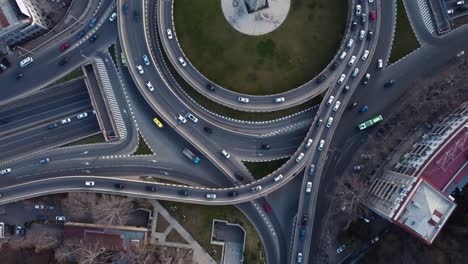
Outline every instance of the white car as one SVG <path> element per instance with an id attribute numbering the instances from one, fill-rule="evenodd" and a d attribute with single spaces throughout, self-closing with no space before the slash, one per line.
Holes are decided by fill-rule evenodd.
<path id="1" fill-rule="evenodd" d="M 77 115 L 77 118 L 80 119 L 84 118 L 88 116 L 87 112 L 83 112 L 83 113 Z"/>
<path id="2" fill-rule="evenodd" d="M 95 185 L 94 181 L 85 181 L 85 186 L 90 187 L 91 187 Z"/>
<path id="3" fill-rule="evenodd" d="M 457 1 L 456 4 L 458 6 L 464 5 L 464 0 L 460 0 L 462 1 Z"/>
<path id="4" fill-rule="evenodd" d="M 141 65 L 137 65 L 136 67 L 139 73 L 140 74 L 144 74 L 144 71 L 142 66 Z"/>
<path id="5" fill-rule="evenodd" d="M 181 123 L 186 123 L 187 121 L 183 116 L 179 114 L 177 117 L 177 120 Z"/>
<path id="6" fill-rule="evenodd" d="M 0 170 L 0 175 L 4 175 L 10 173 L 12 171 L 11 168 L 5 168 L 7 169 Z"/>
<path id="7" fill-rule="evenodd" d="M 336 252 L 339 254 L 343 252 L 346 247 L 347 246 L 343 245 L 341 246 L 338 248 L 337 248 Z"/>
<path id="8" fill-rule="evenodd" d="M 196 123 L 198 122 L 198 118 L 191 114 L 192 113 L 187 113 L 186 118 L 190 119 L 192 122 Z"/>
<path id="9" fill-rule="evenodd" d="M 297 157 L 295 160 L 296 162 L 300 162 L 304 156 L 304 153 L 301 152 Z"/>
<path id="10" fill-rule="evenodd" d="M 369 50 L 365 50 L 363 55 L 361 59 L 364 61 L 368 58 L 369 52 Z"/>
<path id="11" fill-rule="evenodd" d="M 262 190 L 262 186 L 260 185 L 256 186 L 251 188 L 251 192 L 257 192 L 261 190 Z"/>
<path id="12" fill-rule="evenodd" d="M 356 56 L 352 56 L 348 63 L 349 66 L 352 66 L 354 63 L 356 59 Z"/>
<path id="13" fill-rule="evenodd" d="M 343 60 L 347 55 L 347 52 L 343 51 L 339 58 L 339 60 Z"/>
<path id="14" fill-rule="evenodd" d="M 356 16 L 362 15 L 361 14 L 361 5 L 356 5 Z"/>
<path id="15" fill-rule="evenodd" d="M 351 76 L 354 78 L 356 77 L 359 72 L 359 68 L 355 68 Z"/>
<path id="16" fill-rule="evenodd" d="M 70 118 L 66 118 L 62 120 L 59 122 L 63 125 L 71 122 L 71 119 Z"/>
<path id="17" fill-rule="evenodd" d="M 297 261 L 298 263 L 302 263 L 302 259 L 303 255 L 300 251 L 297 255 Z"/>
<path id="18" fill-rule="evenodd" d="M 209 199 L 216 199 L 216 194 L 208 193 L 207 195 L 206 193 L 206 198 Z"/>
<path id="19" fill-rule="evenodd" d="M 285 102 L 285 98 L 283 97 L 277 97 L 279 98 L 275 98 L 274 101 L 276 103 L 280 103 Z"/>
<path id="20" fill-rule="evenodd" d="M 148 66 L 150 65 L 150 62 L 147 56 L 148 55 L 143 55 L 143 58 L 142 56 L 145 65 Z"/>
<path id="21" fill-rule="evenodd" d="M 320 152 L 323 148 L 325 142 L 322 138 L 322 141 L 321 139 L 317 148 Z"/>
<path id="22" fill-rule="evenodd" d="M 249 103 L 249 98 L 243 97 L 238 97 L 238 101 L 242 103 Z"/>
<path id="23" fill-rule="evenodd" d="M 333 111 L 335 111 L 335 113 L 338 109 L 340 105 L 340 101 L 336 101 L 335 106 L 334 104 Z"/>
<path id="24" fill-rule="evenodd" d="M 337 83 L 340 84 L 342 84 L 344 80 L 346 77 L 346 75 L 345 74 L 341 74 L 341 75 Z"/>
<path id="25" fill-rule="evenodd" d="M 308 181 L 306 185 L 306 193 L 310 193 L 312 188 L 312 182 Z"/>
<path id="26" fill-rule="evenodd" d="M 359 40 L 363 40 L 365 35 L 365 31 L 363 30 L 361 30 L 359 36 Z"/>
<path id="27" fill-rule="evenodd" d="M 66 221 L 65 216 L 56 216 L 56 221 L 59 222 L 65 222 Z"/>
<path id="28" fill-rule="evenodd" d="M 281 174 L 277 176 L 272 180 L 275 182 L 277 182 L 283 178 L 283 175 Z"/>
<path id="29" fill-rule="evenodd" d="M 181 57 L 178 58 L 178 59 L 181 65 L 184 67 L 186 66 L 186 64 L 185 60 Z"/>
<path id="30" fill-rule="evenodd" d="M 351 40 L 350 38 L 347 44 L 347 48 L 351 48 L 353 45 L 354 41 L 355 40 L 351 38 Z"/>
<path id="31" fill-rule="evenodd" d="M 147 88 L 149 89 L 149 91 L 153 92 L 154 91 L 154 87 L 152 85 L 150 81 L 148 81 L 145 83 Z"/>
<path id="32" fill-rule="evenodd" d="M 109 22 L 110 20 L 111 22 L 115 20 L 117 17 L 117 15 L 114 11 L 114 14 L 113 12 L 109 18 Z"/>
<path id="33" fill-rule="evenodd" d="M 382 69 L 383 67 L 383 60 L 381 59 L 379 59 L 377 65 L 377 69 Z"/>
<path id="34" fill-rule="evenodd" d="M 223 149 L 221 152 L 223 156 L 227 159 L 231 158 L 230 157 L 230 154 L 225 150 Z"/>
<path id="35" fill-rule="evenodd" d="M 446 13 L 450 14 L 454 14 L 454 10 L 452 9 L 450 9 L 446 11 L 448 12 Z"/>
<path id="36" fill-rule="evenodd" d="M 329 117 L 329 118 L 326 125 L 327 128 L 330 128 L 332 124 L 334 119 L 332 118 L 334 117 Z"/>
<path id="37" fill-rule="evenodd" d="M 369 3 L 373 3 L 374 0 L 368 0 Z"/>
<path id="38" fill-rule="evenodd" d="M 308 139 L 307 144 L 306 142 L 305 148 L 308 149 L 310 148 L 313 142 L 313 140 L 312 139 Z"/>
<path id="39" fill-rule="evenodd" d="M 330 96 L 328 102 L 327 100 L 327 105 L 331 105 L 333 103 L 334 97 L 335 96 Z"/>
<path id="40" fill-rule="evenodd" d="M 168 39 L 172 39 L 173 38 L 172 31 L 171 29 L 167 29 L 166 31 Z"/>

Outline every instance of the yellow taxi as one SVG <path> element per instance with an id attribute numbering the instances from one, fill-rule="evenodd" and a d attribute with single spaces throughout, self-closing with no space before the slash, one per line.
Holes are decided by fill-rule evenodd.
<path id="1" fill-rule="evenodd" d="M 163 126 L 163 123 L 157 118 L 155 117 L 153 120 L 154 123 L 160 128 L 164 127 Z"/>

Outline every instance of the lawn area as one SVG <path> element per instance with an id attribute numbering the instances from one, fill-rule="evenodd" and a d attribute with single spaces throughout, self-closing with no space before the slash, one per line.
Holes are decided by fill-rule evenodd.
<path id="1" fill-rule="evenodd" d="M 187 241 L 174 229 L 172 229 L 169 233 L 166 238 L 166 241 L 171 242 L 187 244 Z"/>
<path id="2" fill-rule="evenodd" d="M 286 109 L 278 111 L 268 112 L 244 112 L 233 109 L 217 103 L 212 101 L 199 93 L 194 89 L 181 77 L 176 72 L 171 63 L 166 64 L 179 85 L 195 100 L 201 105 L 212 112 L 220 114 L 224 116 L 240 120 L 255 121 L 264 121 L 276 119 L 290 115 L 309 108 L 316 105 L 320 104 L 322 100 L 322 95 L 317 96 L 310 100 L 300 105 Z M 167 57 L 163 54 L 164 59 L 167 61 Z"/>
<path id="3" fill-rule="evenodd" d="M 153 154 L 153 153 L 146 143 L 143 139 L 141 135 L 140 135 L 139 139 L 139 143 L 138 148 L 136 151 L 133 155 L 144 155 Z"/>
<path id="4" fill-rule="evenodd" d="M 234 206 L 204 206 L 192 204 L 178 203 L 163 201 L 159 201 L 172 215 L 192 236 L 209 254 L 215 249 L 217 253 L 212 257 L 216 260 L 220 260 L 221 250 L 220 246 L 215 246 L 210 244 L 211 227 L 213 218 L 229 221 L 231 223 L 236 223 L 241 225 L 246 231 L 246 243 L 244 255 L 245 260 L 244 263 L 260 263 L 260 256 L 264 257 L 265 255 L 262 243 L 257 234 L 255 229 L 243 214 Z M 169 209 L 174 204 L 178 209 L 174 212 Z M 185 222 L 181 220 L 185 214 Z"/>
<path id="5" fill-rule="evenodd" d="M 156 232 L 161 233 L 163 233 L 169 225 L 169 222 L 160 214 L 158 214 L 158 216 L 156 228 Z"/>
<path id="6" fill-rule="evenodd" d="M 105 140 L 103 135 L 100 131 L 98 134 L 88 137 L 72 142 L 63 146 L 64 147 L 80 145 L 92 144 L 97 143 L 105 143 Z"/>
<path id="7" fill-rule="evenodd" d="M 108 49 L 109 52 L 113 60 L 115 65 L 117 65 L 117 62 L 115 48 L 115 44 L 112 44 Z"/>
<path id="8" fill-rule="evenodd" d="M 286 158 L 282 159 L 265 162 L 244 162 L 244 164 L 252 174 L 253 175 L 255 179 L 260 179 L 268 175 L 283 165 L 290 158 Z"/>
<path id="9" fill-rule="evenodd" d="M 414 50 L 420 47 L 420 46 L 412 29 L 405 10 L 402 0 L 398 0 L 397 5 L 397 15 L 396 28 L 393 45 L 391 50 L 390 63 L 396 62 L 397 61 Z"/>
<path id="10" fill-rule="evenodd" d="M 81 68 L 82 67 L 80 67 L 70 72 L 66 75 L 51 84 L 54 85 L 59 84 L 73 79 L 77 78 L 81 76 L 83 76 L 83 72 Z"/>
<path id="11" fill-rule="evenodd" d="M 193 65 L 203 74 L 216 83 L 237 92 L 255 95 L 273 94 L 287 91 L 303 84 L 321 72 L 334 56 L 340 44 L 345 29 L 348 5 L 341 0 L 332 0 L 292 1 L 288 16 L 281 26 L 271 33 L 260 36 L 248 36 L 237 31 L 228 23 L 221 9 L 221 1 L 205 0 L 177 0 L 174 7 L 175 27 L 178 39 L 185 54 Z"/>

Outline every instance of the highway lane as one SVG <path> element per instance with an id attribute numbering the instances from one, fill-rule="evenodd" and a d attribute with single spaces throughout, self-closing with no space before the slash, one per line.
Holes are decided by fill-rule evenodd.
<path id="1" fill-rule="evenodd" d="M 242 94 L 231 91 L 212 82 L 196 69 L 185 55 L 179 44 L 173 19 L 173 9 L 174 1 L 170 0 L 168 1 L 155 1 L 158 3 L 157 12 L 157 24 L 152 24 L 151 26 L 157 27 L 164 51 L 168 56 L 170 62 L 178 73 L 193 87 L 201 94 L 215 102 L 237 110 L 247 111 L 264 112 L 275 111 L 289 108 L 305 102 L 315 97 L 324 92 L 338 75 L 346 66 L 340 65 L 336 71 L 330 70 L 331 64 L 338 59 L 339 54 L 338 51 L 324 70 L 312 80 L 296 88 L 286 92 L 272 95 L 258 96 Z M 351 32 L 348 26 L 343 35 L 345 36 L 339 46 L 338 50 L 342 50 L 346 44 L 344 41 Z M 317 83 L 318 77 L 324 74 L 328 76 L 328 79 L 319 84 Z M 245 97 L 250 99 L 248 104 L 238 102 L 238 97 Z M 286 102 L 280 103 L 274 103 L 274 98 L 284 97 Z M 185 67 L 181 67 L 178 57 L 183 57 L 187 64 Z M 216 88 L 215 92 L 209 91 L 205 86 L 210 83 Z M 168 39 L 166 29 L 171 29 L 173 33 L 173 39 Z"/>
<path id="2" fill-rule="evenodd" d="M 74 116 L 69 115 L 73 122 L 65 125 L 61 125 L 57 128 L 51 130 L 47 128 L 47 124 L 38 124 L 34 127 L 27 128 L 9 136 L 5 136 L 0 139 L 0 147 L 2 151 L 0 154 L 0 159 L 2 162 L 6 162 L 14 160 L 24 155 L 28 155 L 32 152 L 49 149 L 98 133 L 100 129 L 96 119 L 94 116 L 79 120 Z M 90 107 L 88 112 L 92 116 L 92 110 Z M 56 122 L 60 122 L 58 119 Z"/>
<path id="3" fill-rule="evenodd" d="M 289 263 L 296 263 L 300 257 L 305 263 L 309 262 L 309 257 L 312 253 L 309 250 L 312 239 L 315 235 L 312 223 L 314 223 L 315 217 L 315 208 L 321 177 L 321 172 L 323 167 L 323 163 L 327 158 L 328 146 L 336 128 L 336 124 L 347 107 L 350 98 L 357 85 L 362 85 L 362 78 L 371 62 L 373 57 L 373 53 L 378 42 L 373 39 L 366 41 L 366 45 L 360 48 L 355 55 L 357 60 L 355 68 L 361 68 L 359 76 L 354 78 L 345 79 L 342 85 L 337 85 L 329 90 L 324 100 L 330 98 L 331 104 L 327 102 L 323 102 L 317 115 L 318 117 L 322 117 L 325 123 L 329 117 L 333 117 L 333 122 L 329 128 L 322 126 L 317 128 L 317 132 L 312 145 L 311 149 L 318 149 L 310 156 L 306 155 L 304 159 L 307 164 L 314 167 L 314 173 L 309 172 L 310 166 L 305 171 L 300 196 L 299 208 L 297 214 L 297 222 L 294 231 L 293 243 L 290 255 Z M 373 30 L 378 37 L 381 18 L 379 9 L 372 4 L 363 1 L 362 6 L 362 12 L 368 13 L 371 9 L 377 11 L 377 19 L 374 21 L 369 21 L 363 25 L 358 27 L 357 32 L 362 29 L 366 31 Z M 369 57 L 365 60 L 360 59 L 365 49 L 370 50 Z M 342 102 L 339 109 L 331 109 L 337 100 Z M 301 219 L 305 214 L 311 220 L 304 224 Z M 350 85 L 350 91 L 344 94 L 343 85 Z M 352 67 L 344 73 L 349 76 L 352 71 Z M 331 99 L 330 95 L 334 95 L 334 100 Z M 323 144 L 319 141 L 323 140 Z M 321 149 L 318 145 L 322 145 Z M 356 32 L 356 39 L 358 33 Z"/>
<path id="4" fill-rule="evenodd" d="M 14 101 L 0 108 L 0 112 L 1 120 L 6 123 L 0 124 L 0 137 L 5 137 L 19 131 L 42 123 L 42 124 L 83 111 L 92 106 L 83 81 L 79 79 L 47 89 L 44 89 L 39 92 L 18 101 Z"/>

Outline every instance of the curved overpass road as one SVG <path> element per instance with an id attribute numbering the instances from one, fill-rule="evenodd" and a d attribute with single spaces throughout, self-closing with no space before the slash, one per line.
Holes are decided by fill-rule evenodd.
<path id="1" fill-rule="evenodd" d="M 150 31 L 158 31 L 162 45 L 172 65 L 183 79 L 204 96 L 215 102 L 234 109 L 238 110 L 254 112 L 265 112 L 276 111 L 285 109 L 302 104 L 324 92 L 337 77 L 339 77 L 339 72 L 343 71 L 346 66 L 343 62 L 335 71 L 329 69 L 331 64 L 337 60 L 346 43 L 348 36 L 352 33 L 348 27 L 337 53 L 328 66 L 316 77 L 301 86 L 287 92 L 272 95 L 258 96 L 237 93 L 215 84 L 199 72 L 190 62 L 183 52 L 178 41 L 173 19 L 173 10 L 174 0 L 157 1 L 157 23 L 150 24 L 150 27 L 158 27 Z M 188 64 L 183 68 L 178 61 L 178 57 L 183 57 Z M 326 80 L 319 84 L 317 80 L 323 73 L 329 77 Z M 208 83 L 213 84 L 216 89 L 215 93 L 210 91 L 205 87 Z M 238 102 L 238 97 L 245 97 L 250 99 L 248 104 Z M 167 39 L 166 29 L 172 29 L 173 33 L 173 39 Z M 280 103 L 274 103 L 274 99 L 279 97 L 284 97 L 286 102 Z M 353 17 L 352 13 L 349 17 Z M 351 5 L 354 2 L 350 1 Z"/>

